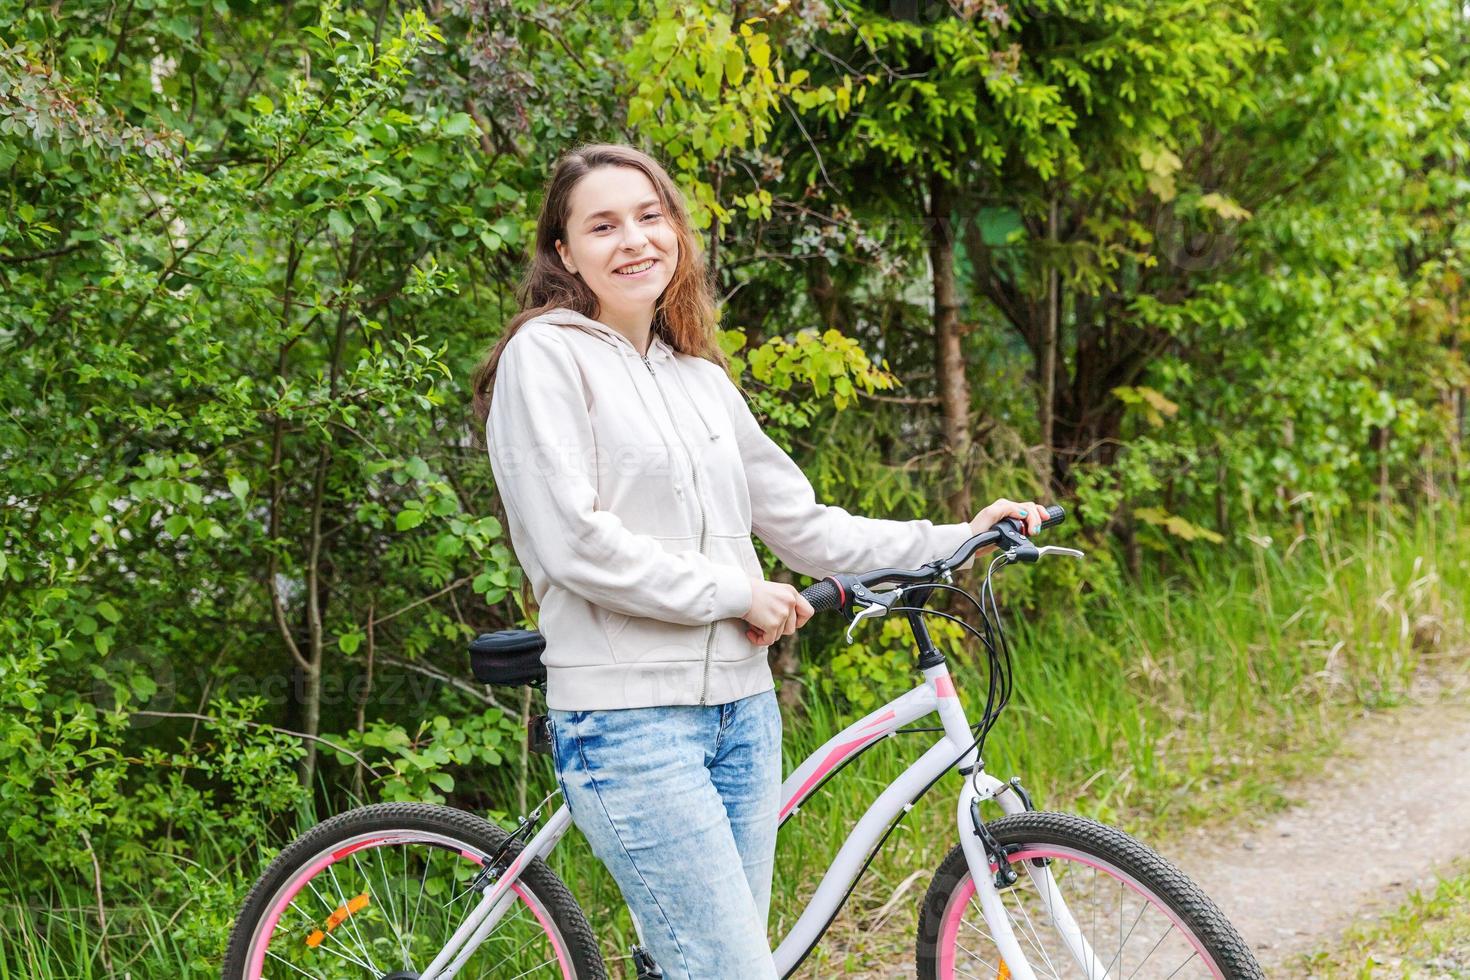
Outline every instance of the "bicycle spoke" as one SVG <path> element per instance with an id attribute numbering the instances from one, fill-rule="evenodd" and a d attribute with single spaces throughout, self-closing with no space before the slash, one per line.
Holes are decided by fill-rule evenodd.
<path id="1" fill-rule="evenodd" d="M 1137 975 L 1147 961 L 1163 942 L 1172 932 L 1172 926 L 1166 928 L 1159 938 L 1153 945 L 1143 959 L 1126 980 L 1130 980 Z"/>
<path id="2" fill-rule="evenodd" d="M 355 916 L 349 912 L 343 921 L 343 923 L 356 939 L 366 958 L 369 962 L 375 964 L 370 969 L 377 969 L 374 958 L 368 945 L 363 938 L 360 930 L 355 920 Z M 340 908 L 348 908 L 348 902 L 337 878 L 336 864 L 329 864 L 325 869 L 341 902 Z"/>
<path id="3" fill-rule="evenodd" d="M 987 970 L 997 974 L 999 973 L 999 967 L 993 965 L 986 959 L 974 951 L 969 949 L 961 944 L 956 939 L 956 945 L 973 959 L 983 965 Z"/>
<path id="4" fill-rule="evenodd" d="M 391 905 L 390 910 L 394 931 L 402 958 L 403 970 L 411 970 L 411 955 L 407 945 L 402 921 L 398 918 L 396 905 Z M 374 851 L 378 865 L 382 869 L 384 888 L 388 886 L 391 877 L 387 869 L 386 865 L 390 859 L 383 856 L 384 847 L 374 847 Z M 406 880 L 406 856 L 407 848 L 400 846 L 399 850 L 404 856 L 404 873 L 399 880 Z M 406 896 L 403 897 L 406 911 Z"/>
<path id="5" fill-rule="evenodd" d="M 375 967 L 363 961 L 338 937 L 331 932 L 323 932 L 323 944 L 316 947 L 317 952 L 335 956 L 370 972 L 374 971 Z M 331 942 L 335 946 L 325 946 L 326 941 Z M 274 951 L 267 951 L 274 955 L 279 955 Z"/>
<path id="6" fill-rule="evenodd" d="M 1165 980 L 1171 980 L 1175 976 L 1191 961 L 1199 957 L 1198 951 L 1193 951 L 1190 956 L 1165 978 Z"/>
<path id="7" fill-rule="evenodd" d="M 517 980 L 528 975 L 533 971 L 538 970 L 552 963 L 556 962 L 556 957 L 546 960 L 539 964 L 509 979 L 512 980 Z"/>
<path id="8" fill-rule="evenodd" d="M 1140 908 L 1138 914 L 1130 925 L 1127 934 L 1122 936 L 1117 953 L 1109 963 L 1106 972 L 1111 972 L 1114 961 L 1117 961 L 1119 973 L 1125 968 L 1122 958 L 1127 941 L 1131 936 L 1139 921 L 1147 910 L 1149 906 L 1145 902 Z M 1120 935 L 1123 911 L 1126 903 L 1120 899 L 1119 910 Z M 1120 891 L 1123 886 L 1119 885 Z"/>
<path id="9" fill-rule="evenodd" d="M 336 934 L 334 929 L 323 930 L 324 943 L 328 940 L 342 948 L 336 954 L 371 971 L 374 967 L 357 959 L 345 942 Z M 328 914 L 337 907 L 327 900 L 318 892 L 314 883 L 309 878 L 307 885 L 312 892 L 328 911 Z M 320 918 L 310 920 L 310 925 L 315 928 L 319 928 Z M 318 946 L 317 950 L 322 950 L 323 946 Z M 327 952 L 334 951 L 327 948 Z"/>
<path id="10" fill-rule="evenodd" d="M 519 953 L 539 937 L 533 936 L 524 942 L 515 950 L 508 954 L 495 964 L 489 974 L 493 975 L 499 970 L 500 966 L 505 963 L 512 957 Z M 521 976 L 525 976 L 524 972 Z"/>
<path id="11" fill-rule="evenodd" d="M 401 871 L 400 880 L 406 883 L 409 879 L 408 870 L 408 848 L 405 844 L 399 847 L 401 855 Z M 408 911 L 408 897 L 406 893 L 403 897 L 404 914 L 406 919 Z M 408 956 L 407 947 L 407 936 L 411 936 L 412 932 L 407 932 L 405 939 L 405 955 Z M 408 968 L 410 965 L 406 960 L 404 968 Z M 404 926 L 409 926 L 406 922 Z"/>
<path id="12" fill-rule="evenodd" d="M 273 951 L 268 950 L 267 955 L 300 974 L 309 978 L 309 980 L 317 980 L 312 974 L 308 973 L 278 954 Z"/>
<path id="13" fill-rule="evenodd" d="M 993 935 L 987 931 L 983 931 L 977 926 L 967 921 L 962 919 L 962 924 L 987 940 L 990 945 L 996 945 Z"/>
<path id="14" fill-rule="evenodd" d="M 381 900 L 373 886 L 371 876 L 364 872 L 358 859 L 359 851 L 350 855 L 355 867 L 364 880 L 371 900 L 382 915 L 389 916 L 390 910 L 389 906 Z M 390 934 L 396 932 L 390 917 L 387 921 Z M 401 933 L 397 937 L 401 948 Z M 385 888 L 387 884 L 386 879 L 383 883 Z M 373 850 L 379 850 L 375 846 Z"/>
<path id="15" fill-rule="evenodd" d="M 1063 898 L 1055 876 L 1048 866 L 1041 871 L 1040 880 L 1045 883 L 1048 898 L 1043 904 L 1048 910 L 1048 914 L 1060 937 L 1061 931 L 1054 910 L 1058 904 L 1065 904 L 1069 912 L 1071 907 Z M 1085 950 L 1086 968 L 1091 979 L 1095 957 L 1091 953 L 1092 941 L 1086 937 L 1080 937 L 1083 941 Z M 1087 903 L 1092 906 L 1095 919 L 1096 903 L 1095 892 L 1096 888 L 1094 868 L 1093 893 Z M 1063 942 L 1063 947 L 1075 961 L 1082 951 L 1074 951 Z M 1030 879 L 1035 883 L 1037 878 L 1034 876 Z M 1052 969 L 1057 972 L 1054 964 Z"/>
<path id="16" fill-rule="evenodd" d="M 1030 930 L 1026 940 L 1044 959 L 1053 976 L 1060 975 L 1046 952 L 1040 945 L 1043 941 L 1026 909 L 1019 892 L 1012 888 L 1006 891 L 1016 893 L 1016 904 L 1022 913 Z"/>
<path id="17" fill-rule="evenodd" d="M 1097 869 L 1094 865 L 1092 869 L 1092 886 L 1091 890 L 1092 898 L 1092 928 L 1091 935 L 1096 937 L 1097 933 L 1096 921 L 1097 913 Z M 1093 976 L 1092 972 L 1096 959 L 1095 955 L 1088 958 L 1087 968 L 1088 972 L 1088 980 L 1093 980 Z"/>
<path id="18" fill-rule="evenodd" d="M 420 878 L 420 884 L 414 910 L 413 917 L 409 925 L 408 934 L 411 936 L 416 935 L 418 916 L 426 885 L 429 867 L 436 850 L 430 848 L 424 860 L 424 866 Z"/>

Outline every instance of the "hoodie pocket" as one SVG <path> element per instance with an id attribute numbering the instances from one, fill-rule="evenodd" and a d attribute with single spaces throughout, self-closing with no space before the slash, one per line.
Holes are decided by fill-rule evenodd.
<path id="1" fill-rule="evenodd" d="M 651 618 L 630 616 L 604 609 L 607 636 L 616 661 L 620 663 L 643 663 L 681 661 L 704 661 L 707 647 L 712 657 L 724 659 L 715 648 L 722 640 L 718 637 L 711 640 L 711 624 L 684 625 Z M 711 535 L 707 537 L 705 550 L 711 561 L 740 568 L 750 576 L 760 576 L 759 563 L 748 535 Z M 663 547 L 670 552 L 697 551 L 697 537 L 659 538 Z M 741 640 L 748 654 L 750 646 L 743 636 L 744 625 L 740 625 Z M 741 624 L 738 619 L 723 621 L 727 624 Z"/>
<path id="2" fill-rule="evenodd" d="M 705 642 L 709 629 L 708 625 L 684 625 L 650 618 L 626 616 L 610 612 L 609 617 L 609 638 L 615 662 L 623 663 L 680 662 L 703 659 Z"/>

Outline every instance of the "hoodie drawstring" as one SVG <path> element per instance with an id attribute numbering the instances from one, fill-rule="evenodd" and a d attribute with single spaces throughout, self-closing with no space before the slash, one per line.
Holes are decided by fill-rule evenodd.
<path id="1" fill-rule="evenodd" d="M 684 393 L 686 399 L 694 408 L 705 428 L 711 442 L 717 441 L 720 437 L 710 425 L 703 412 L 698 400 L 692 397 L 678 370 L 671 372 Z"/>
<path id="2" fill-rule="evenodd" d="M 600 322 L 568 309 L 561 308 L 543 315 L 548 321 L 564 325 L 576 325 L 600 335 L 603 340 L 618 349 L 623 354 L 625 371 L 630 370 L 627 363 L 627 356 L 639 356 L 642 360 L 647 355 L 638 355 L 627 339 Z M 693 407 L 705 429 L 710 442 L 718 441 L 720 437 L 710 424 L 697 399 L 692 397 L 678 370 L 671 370 L 672 374 L 683 392 L 686 399 Z M 668 359 L 673 360 L 675 356 L 668 344 L 655 334 L 650 343 L 650 351 L 654 344 L 662 344 L 668 351 Z M 637 383 L 633 382 L 643 403 L 645 412 L 649 412 L 649 405 Z M 677 420 L 671 419 L 671 423 L 677 425 Z M 665 439 L 666 448 L 672 450 Z"/>

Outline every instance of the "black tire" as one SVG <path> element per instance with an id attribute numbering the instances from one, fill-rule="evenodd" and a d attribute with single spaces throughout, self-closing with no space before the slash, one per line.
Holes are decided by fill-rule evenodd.
<path id="1" fill-rule="evenodd" d="M 1087 818 L 1062 813 L 1031 812 L 1007 816 L 986 825 L 998 844 L 1018 854 L 1039 853 L 1052 858 L 1047 868 L 1100 961 L 1109 960 L 1110 934 L 1116 935 L 1118 974 L 1149 976 L 1151 957 L 1166 941 L 1175 954 L 1183 951 L 1195 975 L 1247 980 L 1265 977 L 1249 948 L 1218 908 L 1187 876 L 1133 837 Z M 1009 974 L 989 938 L 962 848 L 956 846 L 941 864 L 924 899 L 918 927 L 916 958 L 918 980 L 948 980 L 957 974 L 956 962 L 988 964 L 989 976 Z M 1086 976 L 1076 961 L 1063 955 L 1067 949 L 1045 914 L 1030 871 L 1043 865 L 1025 859 L 1014 862 L 1019 881 L 1000 893 L 1037 977 Z M 1170 976 L 1169 960 L 1160 955 L 1159 976 Z M 1130 957 L 1126 949 L 1136 934 L 1142 941 Z M 1138 929 L 1146 915 L 1155 927 Z M 1116 934 L 1112 931 L 1112 911 L 1118 911 Z M 1147 943 L 1156 933 L 1160 937 L 1151 949 Z M 976 949 L 963 946 L 961 935 Z"/>
<path id="2" fill-rule="evenodd" d="M 409 930 L 397 929 L 398 942 L 405 942 L 404 959 L 415 949 L 414 936 L 445 925 L 419 921 L 425 906 L 422 901 L 431 866 L 435 881 L 447 880 L 455 888 L 478 866 L 476 861 L 496 854 L 509 838 L 504 830 L 472 814 L 442 806 L 394 803 L 359 807 L 324 821 L 284 848 L 255 883 L 231 934 L 223 972 L 223 980 L 258 980 L 259 972 L 250 968 L 252 957 L 265 957 L 264 947 L 278 957 L 273 939 L 286 945 L 288 955 L 302 956 L 300 920 L 325 906 L 301 913 L 296 901 L 309 892 L 319 898 L 322 889 L 307 881 L 340 887 L 335 871 L 327 881 L 326 868 L 341 863 L 344 877 L 358 870 L 368 887 L 376 879 L 387 898 L 376 905 L 398 909 L 389 890 L 419 874 L 396 877 L 386 870 L 399 855 L 407 870 L 411 855 L 423 865 Z M 546 945 L 556 956 L 550 975 L 587 980 L 605 980 L 606 974 L 596 941 L 581 909 L 560 879 L 539 858 L 529 863 L 518 878 L 516 904 L 499 924 Z M 319 974 L 309 966 L 301 974 L 327 977 L 410 978 L 429 964 L 415 961 L 407 971 L 398 962 L 379 974 L 365 968 L 323 963 Z M 354 950 L 342 939 L 349 935 L 358 923 L 355 910 L 327 927 L 327 932 L 342 927 L 342 933 L 331 938 L 352 953 L 360 950 L 376 971 L 383 962 L 366 950 L 381 948 L 374 937 Z M 388 922 L 386 913 L 362 913 L 362 926 L 394 937 L 398 921 Z M 461 977 L 498 976 L 483 963 L 475 973 L 479 950 Z M 532 914 L 510 923 L 520 905 Z M 292 934 L 285 928 L 286 912 L 291 912 Z M 369 854 L 385 871 L 375 874 Z M 513 843 L 506 855 L 518 854 L 521 845 Z M 310 869 L 332 855 L 326 867 Z M 328 945 L 318 937 L 311 949 Z M 295 891 L 288 897 L 286 890 L 295 881 Z M 285 974 L 297 976 L 299 965 Z M 272 909 L 281 922 L 271 922 Z"/>

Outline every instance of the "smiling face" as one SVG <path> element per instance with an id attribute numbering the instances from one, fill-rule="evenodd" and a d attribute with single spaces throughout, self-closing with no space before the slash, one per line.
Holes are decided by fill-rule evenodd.
<path id="1" fill-rule="evenodd" d="M 639 169 L 622 166 L 605 166 L 592 169 L 573 187 L 564 238 L 555 245 L 567 270 L 580 275 L 599 301 L 598 320 L 639 335 L 651 324 L 656 302 L 673 278 L 679 255 L 677 234 L 649 178 Z"/>

